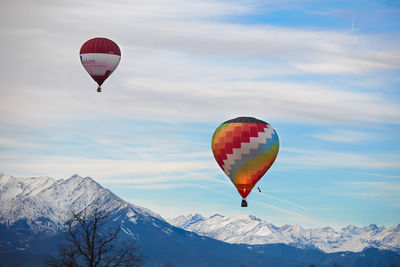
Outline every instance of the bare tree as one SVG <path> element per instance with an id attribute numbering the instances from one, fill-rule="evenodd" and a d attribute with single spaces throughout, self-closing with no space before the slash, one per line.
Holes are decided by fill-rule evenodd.
<path id="1" fill-rule="evenodd" d="M 132 242 L 116 242 L 119 237 L 121 229 L 121 225 L 116 226 L 110 226 L 110 214 L 105 212 L 101 212 L 96 207 L 91 213 L 86 209 L 80 213 L 76 214 L 74 213 L 71 219 L 66 223 L 67 231 L 65 240 L 66 244 L 61 245 L 59 258 L 53 258 L 47 261 L 47 266 L 79 267 L 83 266 L 92 267 L 116 267 L 121 266 L 132 267 L 141 266 L 144 261 L 144 257 L 139 253 Z"/>
<path id="2" fill-rule="evenodd" d="M 67 267 L 77 267 L 82 266 L 77 263 L 77 259 L 78 255 L 75 250 L 73 246 L 71 245 L 61 244 L 59 250 L 59 256 L 58 258 L 54 257 L 50 257 L 50 258 L 46 260 L 45 265 L 49 267 L 60 267 L 58 266 Z"/>

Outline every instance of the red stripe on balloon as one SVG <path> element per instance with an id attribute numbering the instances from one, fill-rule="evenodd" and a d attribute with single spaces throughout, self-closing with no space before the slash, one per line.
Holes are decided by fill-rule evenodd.
<path id="1" fill-rule="evenodd" d="M 111 40 L 110 39 L 97 37 L 89 40 L 84 43 L 81 48 L 80 53 L 80 54 L 91 53 L 96 53 L 113 54 L 121 56 L 121 52 L 117 44 Z"/>

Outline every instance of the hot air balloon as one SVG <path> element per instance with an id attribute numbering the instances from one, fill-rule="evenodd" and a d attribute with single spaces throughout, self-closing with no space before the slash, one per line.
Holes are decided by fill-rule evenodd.
<path id="1" fill-rule="evenodd" d="M 112 73 L 117 67 L 120 61 L 121 57 L 121 52 L 117 44 L 111 40 L 104 38 L 94 38 L 85 42 L 82 46 L 80 50 L 80 56 L 81 62 L 83 66 L 92 78 L 98 83 L 98 87 L 97 91 L 101 93 L 101 86 L 103 83 Z"/>
<path id="2" fill-rule="evenodd" d="M 242 197 L 242 207 L 247 207 L 247 203 L 246 198 L 250 193 L 252 189 L 256 184 L 268 170 L 276 159 L 279 148 L 279 140 L 276 131 L 267 123 L 258 119 L 250 117 L 240 117 L 226 121 L 221 124 L 215 131 L 212 138 L 212 152 L 217 162 L 222 169 L 235 186 Z"/>

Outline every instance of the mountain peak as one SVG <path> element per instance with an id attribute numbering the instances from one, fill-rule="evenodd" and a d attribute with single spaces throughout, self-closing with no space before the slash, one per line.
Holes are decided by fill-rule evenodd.
<path id="1" fill-rule="evenodd" d="M 3 174 L 5 173 L 0 172 L 0 184 L 2 184 L 6 182 L 10 179 L 11 176 L 9 175 Z"/>
<path id="2" fill-rule="evenodd" d="M 135 206 L 126 202 L 107 189 L 105 189 L 90 177 L 82 178 L 79 174 L 75 174 L 68 179 L 55 180 L 49 177 L 16 178 L 11 176 L 6 179 L 4 175 L 0 176 L 0 198 L 4 205 L 0 205 L 1 220 L 6 220 L 5 224 L 11 224 L 19 220 L 25 220 L 39 229 L 47 228 L 54 229 L 64 224 L 70 217 L 74 213 L 78 213 L 88 207 L 98 206 L 105 211 L 120 209 L 130 209 L 133 217 L 137 216 L 162 218 L 160 216 L 144 208 Z M 41 218 L 48 218 L 56 224 L 46 225 L 37 225 Z"/>
<path id="3" fill-rule="evenodd" d="M 263 221 L 262 220 L 253 215 L 248 215 L 249 218 L 253 220 L 259 221 Z"/>
<path id="4" fill-rule="evenodd" d="M 214 218 L 223 218 L 225 217 L 219 214 L 215 214 L 209 217 L 211 218 L 209 219 Z M 200 216 L 201 216 L 201 215 L 200 214 Z"/>
<path id="5" fill-rule="evenodd" d="M 75 174 L 73 175 L 69 178 L 68 177 L 67 181 L 70 180 L 81 180 L 84 178 L 80 176 L 81 175 Z"/>
<path id="6" fill-rule="evenodd" d="M 331 252 L 348 251 L 359 252 L 370 246 L 375 246 L 379 248 L 395 250 L 400 252 L 400 226 L 387 229 L 375 225 L 359 228 L 353 225 L 350 225 L 338 231 L 329 226 L 317 229 L 305 229 L 299 225 L 285 225 L 278 227 L 264 221 L 252 215 L 246 215 L 227 217 L 218 214 L 197 221 L 193 220 L 188 222 L 190 216 L 180 216 L 170 221 L 171 224 L 199 234 L 214 238 L 229 243 L 259 245 L 265 244 L 280 243 L 289 244 L 300 248 L 309 247 L 314 247 L 322 250 L 326 252 Z"/>
<path id="7" fill-rule="evenodd" d="M 369 229 L 373 229 L 374 230 L 378 228 L 379 227 L 375 224 L 371 224 L 368 226 Z"/>
<path id="8" fill-rule="evenodd" d="M 97 189 L 98 190 L 103 190 L 104 188 L 98 183 L 93 179 L 90 177 L 86 177 L 84 178 L 76 173 L 69 178 L 65 180 L 59 180 L 58 182 L 60 183 L 67 184 L 71 187 L 78 187 L 78 185 L 86 187 L 92 187 Z"/>
<path id="9" fill-rule="evenodd" d="M 193 214 L 195 215 L 190 214 L 189 216 L 191 216 L 193 218 L 203 218 L 203 216 L 201 214 L 197 213 Z"/>

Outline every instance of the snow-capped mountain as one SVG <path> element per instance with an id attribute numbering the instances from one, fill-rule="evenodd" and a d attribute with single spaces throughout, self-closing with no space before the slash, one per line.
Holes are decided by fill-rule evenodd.
<path id="1" fill-rule="evenodd" d="M 133 210 L 130 215 L 140 214 L 144 217 L 153 217 L 159 219 L 163 219 L 158 215 L 148 210 L 128 203 L 124 201 L 108 190 L 103 188 L 97 183 L 89 177 L 83 178 L 76 174 L 68 179 L 56 180 L 49 177 L 38 177 L 26 178 L 14 177 L 0 173 L 0 203 L 0 223 L 10 225 L 21 219 L 25 219 L 35 232 L 51 231 L 55 231 L 60 227 L 70 218 L 73 213 L 78 213 L 89 206 L 100 206 L 102 210 L 107 211 L 129 207 Z M 46 223 L 37 219 L 46 218 Z"/>
<path id="2" fill-rule="evenodd" d="M 346 251 L 359 252 L 368 247 L 373 247 L 381 249 L 386 249 L 398 252 L 400 251 L 400 225 L 395 226 L 388 228 L 372 225 L 364 227 L 358 227 L 351 225 L 338 231 L 330 227 L 314 229 L 305 229 L 298 225 L 286 225 L 279 227 L 250 215 L 244 216 L 225 217 L 217 214 L 210 217 L 206 218 L 199 214 L 184 216 L 182 215 L 176 218 L 169 220 L 171 224 L 196 233 L 230 243 L 235 244 L 265 244 L 282 243 L 292 245 L 300 248 L 315 247 L 320 249 L 325 252 L 335 252 Z"/>
<path id="3" fill-rule="evenodd" d="M 210 238 L 202 237 L 171 225 L 165 221 L 157 214 L 146 209 L 126 202 L 88 177 L 84 178 L 78 175 L 74 175 L 68 179 L 56 180 L 49 177 L 34 177 L 30 178 L 16 177 L 0 173 L 0 253 L 21 252 L 35 254 L 58 254 L 58 243 L 65 228 L 64 224 L 74 213 L 78 213 L 85 209 L 100 208 L 100 210 L 111 214 L 110 221 L 121 225 L 121 240 L 133 240 L 143 253 L 150 258 L 152 262 L 161 264 L 169 262 L 180 263 L 186 267 L 189 260 L 193 260 L 200 265 L 204 263 L 203 256 L 207 255 L 207 259 L 214 259 L 219 257 L 218 253 L 208 249 L 208 247 L 213 247 L 217 250 L 238 250 L 242 249 Z M 180 255 L 184 249 L 185 255 Z"/>
<path id="4" fill-rule="evenodd" d="M 42 266 L 43 260 L 48 255 L 58 255 L 58 244 L 62 241 L 65 228 L 64 223 L 71 217 L 72 213 L 78 213 L 83 210 L 98 208 L 109 213 L 111 224 L 121 225 L 121 236 L 119 240 L 134 241 L 139 250 L 147 257 L 151 266 L 163 266 L 167 263 L 172 263 L 176 266 L 285 266 L 308 266 L 317 262 L 319 266 L 332 266 L 337 263 L 351 267 L 370 266 L 388 266 L 393 262 L 400 262 L 400 255 L 390 251 L 373 249 L 365 250 L 359 253 L 344 252 L 328 254 L 316 249 L 302 249 L 283 244 L 254 245 L 242 244 L 231 244 L 217 240 L 217 235 L 212 238 L 199 235 L 174 226 L 162 219 L 159 215 L 144 208 L 128 203 L 100 185 L 89 177 L 83 178 L 78 175 L 74 175 L 68 179 L 56 180 L 49 177 L 36 177 L 29 178 L 15 177 L 0 173 L 0 263 L 5 265 L 18 263 L 22 266 Z M 183 217 L 181 221 L 187 228 L 207 219 L 198 215 L 189 218 Z M 259 233 L 248 228 L 248 243 L 252 243 L 252 234 Z M 253 221 L 255 227 L 260 220 L 253 217 L 244 217 L 241 219 Z M 237 234 L 233 224 L 230 228 L 232 241 Z M 224 218 L 218 215 L 213 217 L 216 222 Z M 271 225 L 270 230 L 278 235 L 280 229 L 275 230 Z M 215 223 L 215 229 L 222 227 Z M 241 234 L 246 235 L 244 227 Z M 358 227 L 348 231 L 357 231 Z M 291 232 L 288 226 L 287 232 Z M 208 228 L 212 227 L 211 223 Z"/>

